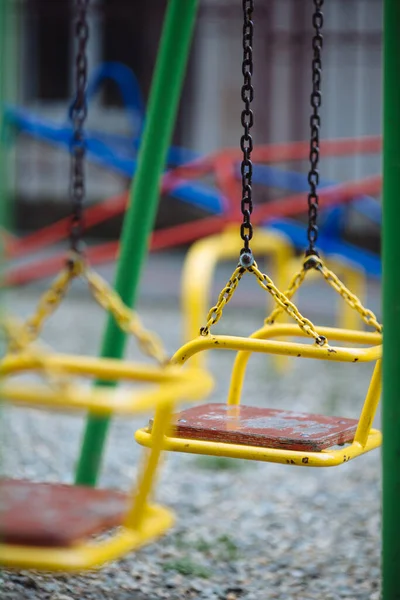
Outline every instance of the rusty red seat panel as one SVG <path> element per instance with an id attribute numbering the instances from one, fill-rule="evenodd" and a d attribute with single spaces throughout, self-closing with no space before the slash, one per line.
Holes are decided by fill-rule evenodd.
<path id="1" fill-rule="evenodd" d="M 94 489 L 89 487 L 47 483 L 36 483 L 23 480 L 0 479 L 0 542 L 13 544 L 46 547 L 69 547 L 92 535 L 121 524 L 127 509 L 127 497 L 122 493 L 110 490 Z"/>
<path id="2" fill-rule="evenodd" d="M 176 415 L 174 421 L 176 428 L 175 436 L 181 438 L 281 449 L 317 452 L 336 445 L 352 442 L 358 423 L 356 419 L 326 416 L 282 410 L 246 406 L 230 407 L 225 404 L 209 404 L 190 408 Z"/>

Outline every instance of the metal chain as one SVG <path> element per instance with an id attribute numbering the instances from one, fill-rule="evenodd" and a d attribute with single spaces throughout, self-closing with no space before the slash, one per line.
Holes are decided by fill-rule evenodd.
<path id="1" fill-rule="evenodd" d="M 375 314 L 370 310 L 364 307 L 358 297 L 349 290 L 332 271 L 327 268 L 321 260 L 319 260 L 319 264 L 315 267 L 323 276 L 329 285 L 338 292 L 351 308 L 355 309 L 360 315 L 363 321 L 369 326 L 373 327 L 379 333 L 383 333 L 383 326 L 379 323 Z"/>
<path id="2" fill-rule="evenodd" d="M 245 268 L 239 265 L 235 270 L 228 282 L 219 295 L 216 305 L 211 308 L 207 316 L 207 322 L 205 326 L 200 329 L 200 334 L 205 336 L 209 334 L 210 327 L 219 321 L 222 315 L 222 312 L 225 306 L 230 300 L 238 285 L 238 284 L 246 270 Z"/>
<path id="3" fill-rule="evenodd" d="M 254 272 L 261 287 L 270 293 L 278 304 L 290 317 L 296 321 L 301 330 L 309 336 L 313 337 L 317 345 L 322 346 L 327 345 L 327 340 L 325 336 L 318 334 L 312 322 L 304 317 L 293 303 L 274 285 L 272 280 L 265 274 L 258 270 L 257 264 L 254 262 L 252 267 L 248 268 L 250 272 Z"/>
<path id="4" fill-rule="evenodd" d="M 145 329 L 136 313 L 126 306 L 119 296 L 108 284 L 105 280 L 89 268 L 86 268 L 83 274 L 95 299 L 106 311 L 110 313 L 121 330 L 135 337 L 143 353 L 154 359 L 161 364 L 165 364 L 168 360 L 168 356 L 162 345 L 161 341 L 156 334 Z"/>
<path id="5" fill-rule="evenodd" d="M 339 293 L 349 306 L 358 312 L 362 319 L 368 326 L 372 327 L 379 333 L 383 333 L 383 326 L 379 323 L 375 314 L 370 310 L 364 307 L 358 297 L 350 291 L 332 271 L 327 268 L 321 258 L 315 256 L 311 258 L 306 258 L 301 270 L 293 276 L 288 289 L 283 293 L 287 298 L 291 299 L 303 282 L 308 273 L 312 268 L 320 273 L 326 281 L 335 291 Z M 277 306 L 265 320 L 265 324 L 272 325 L 284 309 L 282 306 Z"/>
<path id="6" fill-rule="evenodd" d="M 38 338 L 46 321 L 56 310 L 65 296 L 73 279 L 81 276 L 87 281 L 90 290 L 98 304 L 112 315 L 121 330 L 135 337 L 142 351 L 163 365 L 167 360 L 167 354 L 163 348 L 160 340 L 155 334 L 146 330 L 135 313 L 124 304 L 116 292 L 98 275 L 87 267 L 80 254 L 75 253 L 69 259 L 68 264 L 44 293 L 40 299 L 35 312 L 18 331 L 18 347 L 13 349 L 23 350 Z"/>
<path id="7" fill-rule="evenodd" d="M 40 298 L 34 313 L 24 324 L 19 333 L 18 340 L 19 349 L 24 349 L 38 338 L 47 319 L 54 313 L 61 303 L 67 292 L 73 279 L 83 273 L 83 262 L 69 259 L 67 265 L 59 274 L 53 282 L 48 290 L 46 290 Z"/>
<path id="8" fill-rule="evenodd" d="M 87 44 L 89 36 L 89 28 L 87 20 L 87 11 L 89 0 L 76 0 L 76 8 L 77 14 L 75 28 L 75 34 L 78 46 L 77 51 L 75 69 L 75 96 L 70 110 L 73 132 L 71 143 L 71 174 L 70 195 L 72 203 L 72 214 L 70 228 L 70 247 L 72 251 L 79 252 L 83 229 L 83 205 L 85 194 L 85 145 L 84 124 L 87 114 L 87 106 L 86 95 L 88 66 L 87 53 Z"/>
<path id="9" fill-rule="evenodd" d="M 23 352 L 25 357 L 34 357 L 38 371 L 42 373 L 49 385 L 60 392 L 66 392 L 70 387 L 70 381 L 61 368 L 57 368 L 48 364 L 47 358 L 53 350 L 42 342 L 38 343 L 28 339 L 26 325 L 14 317 L 8 316 L 0 322 L 0 328 L 4 333 L 8 343 L 8 352 L 12 354 Z"/>
<path id="10" fill-rule="evenodd" d="M 307 236 L 309 244 L 306 255 L 318 255 L 315 246 L 318 236 L 318 228 L 317 223 L 319 198 L 318 194 L 319 176 L 318 164 L 320 156 L 319 139 L 321 121 L 319 113 L 319 109 L 322 101 L 321 88 L 321 73 L 322 69 L 321 54 L 323 43 L 323 38 L 321 32 L 323 24 L 323 15 L 321 8 L 323 4 L 323 0 L 314 0 L 314 11 L 312 21 L 315 33 L 312 42 L 313 53 L 312 68 L 312 92 L 310 97 L 312 112 L 310 119 L 310 127 L 311 131 L 310 142 L 310 170 L 308 176 L 308 182 L 310 186 L 310 191 L 308 195 L 308 225 Z"/>
<path id="11" fill-rule="evenodd" d="M 283 294 L 289 299 L 291 299 L 300 287 L 304 281 L 307 271 L 303 266 L 300 271 L 295 274 L 292 279 L 287 290 Z M 267 325 L 273 325 L 278 317 L 284 310 L 282 306 L 277 306 L 263 322 Z"/>
<path id="12" fill-rule="evenodd" d="M 313 337 L 319 346 L 324 346 L 328 343 L 325 336 L 319 335 L 311 321 L 307 319 L 302 315 L 294 304 L 277 288 L 269 277 L 258 269 L 257 263 L 254 260 L 252 266 L 246 269 L 240 265 L 235 270 L 224 289 L 220 293 L 217 304 L 210 309 L 205 327 L 201 328 L 200 335 L 208 335 L 211 326 L 218 322 L 221 317 L 225 305 L 229 302 L 233 295 L 243 274 L 247 271 L 255 275 L 261 287 L 273 296 L 275 301 L 290 317 L 296 321 L 302 331 L 307 335 Z"/>
<path id="13" fill-rule="evenodd" d="M 7 342 L 8 353 L 16 353 L 25 350 L 28 345 L 36 350 L 38 346 L 35 344 L 30 344 L 30 340 L 27 339 L 26 332 L 26 322 L 25 324 L 12 316 L 8 315 L 2 319 L 0 324 L 0 328 Z"/>
<path id="14" fill-rule="evenodd" d="M 242 266 L 247 267 L 251 265 L 253 261 L 252 253 L 250 248 L 249 243 L 253 236 L 253 227 L 250 220 L 253 208 L 252 195 L 252 180 L 253 166 L 251 160 L 251 153 L 253 149 L 253 141 L 250 131 L 254 122 L 254 117 L 253 112 L 250 107 L 254 97 L 254 90 L 252 85 L 253 65 L 253 31 L 254 27 L 252 19 L 252 15 L 254 8 L 254 0 L 243 0 L 243 13 L 244 17 L 243 32 L 243 55 L 242 70 L 244 81 L 241 91 L 241 97 L 245 105 L 241 115 L 241 123 L 244 129 L 244 132 L 240 140 L 240 147 L 243 153 L 243 159 L 241 164 L 242 190 L 241 210 L 243 217 L 243 221 L 240 228 L 240 234 L 244 244 L 241 254 L 240 259 Z"/>

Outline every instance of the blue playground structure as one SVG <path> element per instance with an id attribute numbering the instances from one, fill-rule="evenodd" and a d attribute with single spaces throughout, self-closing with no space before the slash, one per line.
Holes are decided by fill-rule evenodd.
<path id="1" fill-rule="evenodd" d="M 131 130 L 131 136 L 116 135 L 99 131 L 89 130 L 86 137 L 87 153 L 89 160 L 128 178 L 136 171 L 137 163 L 136 159 L 145 120 L 145 105 L 137 79 L 131 69 L 121 63 L 109 62 L 101 65 L 94 72 L 88 86 L 87 95 L 87 103 L 91 102 L 105 80 L 110 79 L 118 86 Z M 323 233 L 319 241 L 319 246 L 325 255 L 335 254 L 345 256 L 373 277 L 381 277 L 380 258 L 373 253 L 359 248 L 343 240 L 343 224 L 349 205 L 341 205 L 323 211 L 323 222 L 320 228 Z M 26 134 L 39 141 L 70 151 L 71 127 L 68 114 L 64 124 L 57 124 L 40 118 L 21 108 L 11 106 L 7 106 L 5 112 L 5 121 L 7 130 Z M 227 207 L 225 200 L 219 191 L 212 187 L 195 181 L 176 185 L 171 193 L 176 198 L 214 215 L 223 215 Z M 267 165 L 257 164 L 254 168 L 253 182 L 293 193 L 308 192 L 308 184 L 304 174 Z M 296 248 L 303 249 L 305 245 L 304 228 L 292 219 L 269 219 L 266 225 L 284 232 L 292 241 Z M 381 222 L 381 207 L 379 201 L 366 195 L 351 202 L 351 209 L 361 213 L 380 228 Z M 172 168 L 200 158 L 199 154 L 184 148 L 173 146 L 169 148 L 168 165 Z M 321 187 L 332 186 L 335 182 L 321 181 Z M 236 177 L 240 177 L 240 169 L 238 164 Z"/>

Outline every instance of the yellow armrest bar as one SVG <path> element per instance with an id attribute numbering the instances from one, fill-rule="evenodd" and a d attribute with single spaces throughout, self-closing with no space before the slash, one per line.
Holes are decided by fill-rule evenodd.
<path id="1" fill-rule="evenodd" d="M 310 358 L 320 358 L 333 361 L 350 362 L 364 362 L 375 361 L 381 357 L 382 349 L 382 336 L 375 332 L 368 332 L 357 330 L 347 330 L 332 328 L 318 328 L 321 334 L 332 340 L 360 344 L 381 344 L 367 348 L 340 348 L 334 347 L 326 348 L 308 344 L 299 344 L 299 346 L 316 350 L 320 356 L 310 356 L 302 350 L 295 354 L 289 354 L 292 356 Z M 227 403 L 231 405 L 239 404 L 246 367 L 252 350 L 244 347 L 236 356 L 233 369 L 230 389 Z M 266 325 L 252 334 L 250 339 L 265 340 L 272 337 L 288 336 L 299 335 L 305 336 L 296 325 L 288 324 L 276 324 L 274 325 Z M 287 345 L 293 346 L 292 342 L 276 342 L 282 344 L 285 349 Z M 319 350 L 325 350 L 324 355 L 320 354 Z"/>
<path id="2" fill-rule="evenodd" d="M 120 389 L 101 387 L 85 387 L 75 384 L 71 384 L 65 387 L 51 387 L 45 384 L 37 384 L 8 381 L 1 382 L 1 389 L 2 399 L 17 404 L 24 404 L 33 405 L 50 410 L 87 410 L 100 416 L 108 416 L 114 413 L 127 414 L 152 410 L 159 405 L 173 404 L 180 398 L 195 400 L 201 399 L 210 392 L 213 386 L 211 377 L 203 372 L 201 376 L 195 377 L 190 382 L 187 378 L 174 382 L 167 382 L 160 386 L 155 386 L 150 390 L 138 390 Z"/>
<path id="3" fill-rule="evenodd" d="M 366 348 L 350 348 L 331 346 L 320 346 L 310 343 L 299 343 L 266 339 L 272 337 L 292 337 L 301 336 L 305 337 L 297 325 L 287 324 L 276 324 L 271 326 L 267 325 L 248 338 L 234 336 L 216 335 L 199 336 L 181 347 L 174 355 L 170 362 L 174 364 L 183 364 L 192 356 L 199 352 L 212 349 L 221 349 L 265 353 L 332 361 L 337 362 L 369 362 L 381 358 L 382 352 L 382 338 L 381 334 L 361 331 L 353 331 L 323 327 L 318 328 L 319 333 L 326 336 L 330 340 L 349 342 L 353 342 L 357 344 L 369 344 L 373 346 Z"/>
<path id="4" fill-rule="evenodd" d="M 25 352 L 6 355 L 0 362 L 0 376 L 8 375 L 17 372 L 26 371 L 41 370 L 44 366 L 51 371 L 53 369 L 58 374 L 66 373 L 81 376 L 91 377 L 108 381 L 113 380 L 124 380 L 148 382 L 163 382 L 187 379 L 195 375 L 195 369 L 191 369 L 190 374 L 184 375 L 180 369 L 175 366 L 169 365 L 162 367 L 155 365 L 148 365 L 117 359 L 75 355 Z"/>

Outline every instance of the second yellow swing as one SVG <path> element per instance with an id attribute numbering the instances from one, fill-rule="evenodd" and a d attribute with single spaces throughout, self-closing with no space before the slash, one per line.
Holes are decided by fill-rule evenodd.
<path id="1" fill-rule="evenodd" d="M 200 335 L 180 348 L 171 359 L 172 364 L 183 365 L 193 356 L 207 350 L 233 350 L 238 352 L 233 369 L 227 403 L 203 405 L 182 412 L 175 416 L 173 427 L 165 440 L 165 449 L 172 451 L 265 461 L 302 466 L 338 466 L 381 445 L 381 432 L 372 428 L 381 390 L 382 327 L 373 312 L 363 307 L 359 299 L 325 266 L 314 247 L 317 238 L 319 137 L 321 93 L 322 0 L 314 0 L 313 79 L 310 155 L 311 168 L 308 178 L 310 189 L 308 197 L 309 216 L 308 233 L 309 247 L 300 270 L 294 277 L 286 293 L 282 293 L 267 275 L 259 270 L 249 245 L 254 232 L 250 220 L 252 209 L 252 164 L 250 158 L 253 143 L 250 132 L 254 117 L 249 105 L 253 97 L 252 77 L 253 0 L 243 0 L 244 23 L 243 34 L 243 65 L 244 83 L 241 94 L 246 106 L 241 114 L 244 133 L 241 139 L 243 194 L 241 204 L 243 219 L 241 235 L 244 244 L 237 267 L 208 316 L 206 325 L 201 330 Z M 359 419 L 351 419 L 240 405 L 242 387 L 248 359 L 253 352 L 301 358 L 350 363 L 373 362 L 375 366 Z M 335 289 L 350 307 L 358 312 L 366 324 L 374 328 L 374 332 L 317 327 L 301 314 L 291 299 L 311 270 L 320 273 L 328 284 Z M 225 305 L 229 302 L 243 275 L 247 272 L 255 275 L 260 286 L 272 296 L 276 303 L 276 308 L 266 320 L 264 326 L 248 338 L 210 334 L 210 327 L 220 320 Z M 151 448 L 153 431 L 157 423 L 157 417 L 149 425 L 136 432 L 136 441 Z M 283 311 L 296 322 L 292 325 L 275 323 L 276 318 Z M 313 343 L 282 341 L 273 338 L 298 337 L 313 338 Z M 355 345 L 351 347 L 331 345 L 330 341 Z"/>

